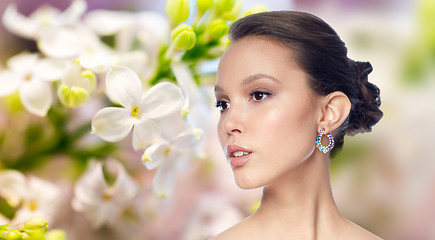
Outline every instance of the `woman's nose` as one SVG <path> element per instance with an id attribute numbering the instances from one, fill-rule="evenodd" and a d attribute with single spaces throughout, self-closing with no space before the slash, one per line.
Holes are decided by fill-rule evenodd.
<path id="1" fill-rule="evenodd" d="M 239 134 L 244 132 L 245 130 L 245 124 L 242 115 L 242 111 L 237 111 L 237 109 L 232 105 L 228 110 L 223 121 L 223 128 L 226 133 L 230 135 Z"/>

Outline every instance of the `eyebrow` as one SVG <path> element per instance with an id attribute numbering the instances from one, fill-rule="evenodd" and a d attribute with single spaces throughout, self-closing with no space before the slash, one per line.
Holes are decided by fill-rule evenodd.
<path id="1" fill-rule="evenodd" d="M 280 83 L 281 83 L 278 79 L 272 76 L 266 74 L 260 73 L 256 74 L 254 74 L 247 77 L 242 81 L 242 86 L 244 86 L 261 79 L 269 79 L 275 82 Z M 216 91 L 222 91 L 222 88 L 217 85 L 216 85 L 214 89 Z"/>
<path id="2" fill-rule="evenodd" d="M 242 83 L 242 85 L 247 85 L 260 79 L 269 79 L 278 83 L 280 83 L 280 81 L 274 77 L 266 74 L 260 73 L 258 74 L 251 75 L 244 79 Z"/>

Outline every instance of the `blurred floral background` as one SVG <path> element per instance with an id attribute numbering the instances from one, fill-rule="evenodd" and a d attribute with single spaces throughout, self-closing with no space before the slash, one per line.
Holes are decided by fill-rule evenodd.
<path id="1" fill-rule="evenodd" d="M 213 87 L 217 63 L 227 43 L 226 34 L 232 21 L 244 15 L 264 10 L 296 10 L 307 11 L 319 16 L 332 26 L 347 44 L 351 59 L 372 62 L 374 69 L 369 78 L 381 88 L 383 119 L 373 129 L 372 133 L 346 137 L 344 151 L 332 160 L 331 175 L 335 199 L 344 216 L 386 239 L 435 239 L 435 155 L 433 149 L 435 135 L 435 0 L 321 0 L 257 1 L 223 0 L 174 1 L 128 0 L 118 1 L 88 0 L 1 0 L 0 5 L 1 22 L 0 29 L 0 232 L 0 238 L 16 239 L 11 234 L 32 235 L 31 216 L 42 216 L 45 220 L 37 224 L 45 233 L 47 221 L 49 231 L 40 239 L 207 239 L 239 221 L 254 211 L 260 202 L 261 190 L 241 190 L 235 185 L 231 170 L 226 163 L 215 134 L 218 112 L 214 107 Z"/>

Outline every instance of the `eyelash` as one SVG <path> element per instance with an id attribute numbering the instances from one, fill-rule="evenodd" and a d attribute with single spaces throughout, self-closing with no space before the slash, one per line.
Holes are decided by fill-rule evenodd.
<path id="1" fill-rule="evenodd" d="M 252 100 L 255 102 L 259 102 L 271 96 L 271 94 L 267 92 L 259 91 L 254 91 L 249 94 L 250 96 L 250 100 Z M 219 109 L 220 109 L 221 112 L 224 111 L 230 107 L 230 103 L 222 100 L 218 100 L 217 102 L 216 100 L 215 107 Z M 260 99 L 256 99 L 256 96 L 260 96 Z"/>
<path id="2" fill-rule="evenodd" d="M 216 108 L 220 109 L 221 112 L 227 109 L 227 107 L 228 109 L 230 105 L 229 103 L 225 101 L 220 100 L 216 102 L 215 105 Z"/>
<path id="3" fill-rule="evenodd" d="M 254 91 L 250 93 L 251 100 L 256 101 L 254 102 L 259 102 L 269 97 L 271 94 L 267 92 L 261 91 Z M 256 99 L 257 96 L 260 96 L 260 99 Z"/>

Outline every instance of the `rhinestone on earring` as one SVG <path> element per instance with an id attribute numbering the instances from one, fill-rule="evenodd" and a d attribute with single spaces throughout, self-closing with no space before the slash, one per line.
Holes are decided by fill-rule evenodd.
<path id="1" fill-rule="evenodd" d="M 316 148 L 318 148 L 321 152 L 326 153 L 330 151 L 334 146 L 335 143 L 332 134 L 329 132 L 326 136 L 328 137 L 329 141 L 328 145 L 327 146 L 323 146 L 321 143 L 321 139 L 324 134 L 325 130 L 325 128 L 323 128 L 320 132 L 316 139 Z"/>

